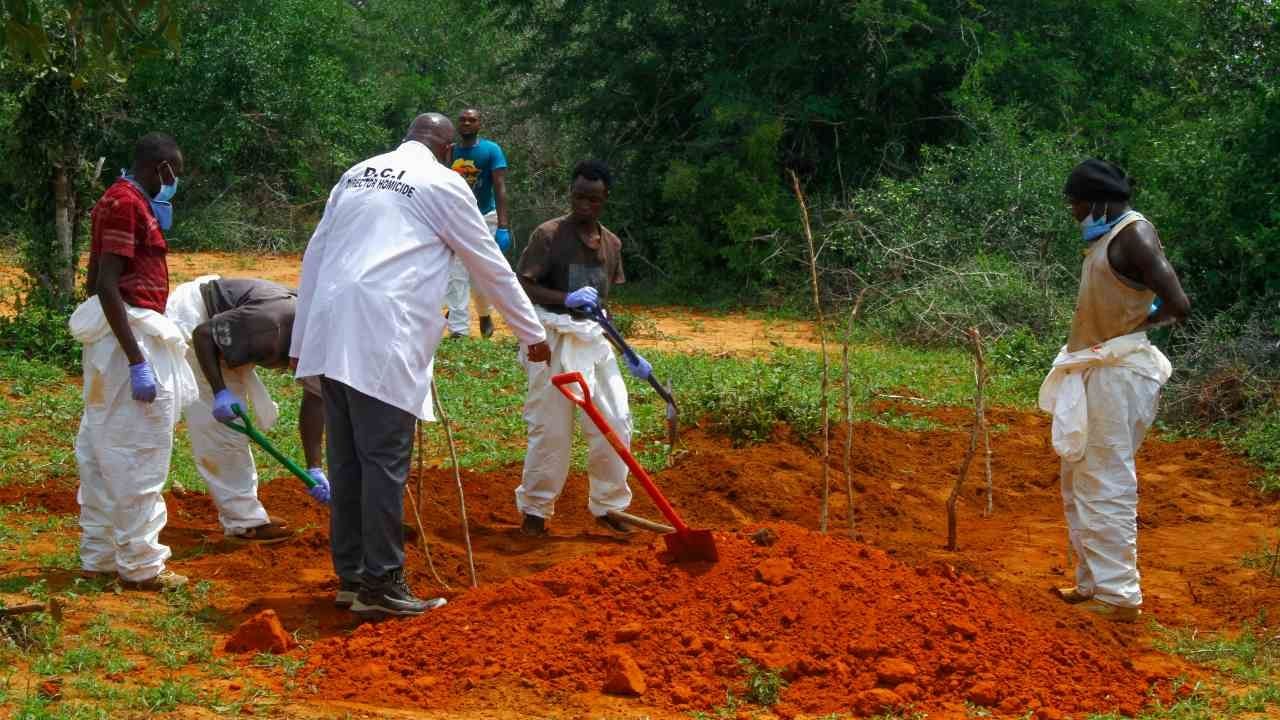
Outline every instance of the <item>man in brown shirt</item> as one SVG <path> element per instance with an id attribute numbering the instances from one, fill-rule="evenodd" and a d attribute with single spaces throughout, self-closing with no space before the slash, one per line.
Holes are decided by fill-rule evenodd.
<path id="1" fill-rule="evenodd" d="M 524 415 L 530 432 L 521 485 L 516 489 L 516 504 L 523 516 L 522 532 L 535 536 L 546 534 L 545 521 L 553 515 L 555 502 L 562 490 L 570 465 L 575 406 L 550 383 L 551 377 L 562 372 L 581 371 L 597 407 L 623 442 L 629 444 L 632 425 L 626 390 L 612 349 L 598 324 L 591 320 L 591 311 L 606 304 L 612 286 L 626 282 L 621 259 L 621 240 L 599 222 L 612 180 L 607 167 L 599 161 L 583 161 L 576 165 L 571 178 L 571 213 L 543 223 L 534 232 L 517 266 L 517 275 L 545 327 L 551 351 L 550 363 L 524 363 L 528 374 L 528 392 Z M 610 510 L 626 510 L 631 499 L 626 466 L 594 424 L 585 421 L 580 425 L 589 443 L 588 472 L 590 487 L 589 510 L 601 525 L 616 532 L 628 532 L 628 527 L 607 515 Z M 627 363 L 629 372 L 640 379 L 647 378 L 652 368 L 639 356 L 636 364 Z"/>
<path id="2" fill-rule="evenodd" d="M 1130 207 L 1131 181 L 1120 168 L 1103 160 L 1087 160 L 1072 170 L 1063 192 L 1087 245 L 1071 334 L 1041 390 L 1041 406 L 1054 414 L 1053 443 L 1061 458 L 1061 482 L 1069 539 L 1077 559 L 1074 585 L 1057 590 L 1063 599 L 1111 620 L 1132 621 L 1138 617 L 1142 600 L 1137 563 L 1137 478 L 1134 458 L 1156 414 L 1159 391 L 1172 369 L 1166 357 L 1147 340 L 1145 330 L 1185 319 L 1190 305 L 1152 224 Z"/>

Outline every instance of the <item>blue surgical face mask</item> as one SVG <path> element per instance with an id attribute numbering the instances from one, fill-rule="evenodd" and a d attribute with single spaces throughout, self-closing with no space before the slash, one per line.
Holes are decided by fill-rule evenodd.
<path id="1" fill-rule="evenodd" d="M 152 199 L 150 204 L 161 230 L 168 231 L 172 225 L 173 207 L 170 202 Z"/>
<path id="2" fill-rule="evenodd" d="M 1091 209 L 1091 214 L 1080 222 L 1083 240 L 1087 243 L 1091 243 L 1109 232 L 1132 211 L 1125 211 L 1109 221 L 1105 217 L 1105 205 L 1100 214 L 1095 216 Z"/>
<path id="3" fill-rule="evenodd" d="M 149 204 L 161 230 L 166 231 L 170 229 L 172 225 L 173 208 L 166 198 L 171 198 L 176 190 L 176 176 L 175 181 L 171 186 L 162 185 L 161 191 L 153 198 L 149 199 Z M 145 197 L 147 193 L 136 180 L 129 171 L 121 168 L 121 177 L 125 178 L 141 191 Z M 171 188 L 167 196 L 165 194 L 165 188 Z"/>
<path id="4" fill-rule="evenodd" d="M 163 184 L 163 179 L 160 191 L 155 195 L 154 200 L 160 202 L 167 203 L 173 198 L 177 191 L 178 179 L 177 175 L 172 170 L 170 166 L 170 172 L 174 178 L 171 184 Z"/>

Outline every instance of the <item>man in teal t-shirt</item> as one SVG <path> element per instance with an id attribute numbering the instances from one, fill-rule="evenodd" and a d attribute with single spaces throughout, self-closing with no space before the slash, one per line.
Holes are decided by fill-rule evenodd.
<path id="1" fill-rule="evenodd" d="M 509 227 L 505 179 L 508 164 L 501 148 L 496 142 L 478 137 L 481 124 L 481 115 L 475 108 L 469 108 L 460 113 L 457 125 L 461 141 L 452 146 L 451 168 L 467 181 L 500 249 L 507 251 L 511 244 Z M 470 281 L 466 269 L 455 255 L 451 264 L 445 298 L 448 310 L 447 325 L 451 339 L 469 335 L 469 320 L 468 295 L 475 302 L 482 337 L 489 338 L 493 331 L 490 303 L 482 294 L 470 288 Z"/>

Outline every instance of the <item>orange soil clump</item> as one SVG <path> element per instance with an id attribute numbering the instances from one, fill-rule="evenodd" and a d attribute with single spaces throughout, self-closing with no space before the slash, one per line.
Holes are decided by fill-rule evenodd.
<path id="1" fill-rule="evenodd" d="M 268 609 L 255 614 L 236 628 L 226 641 L 224 648 L 229 653 L 266 652 L 277 654 L 285 653 L 297 644 L 284 628 L 278 616 L 273 610 Z"/>
<path id="2" fill-rule="evenodd" d="M 320 641 L 310 651 L 311 668 L 344 668 L 343 673 L 328 672 L 321 691 L 330 699 L 446 707 L 481 680 L 500 676 L 553 691 L 642 693 L 646 705 L 707 710 L 745 677 L 740 658 L 781 671 L 789 683 L 782 696 L 784 712 L 825 713 L 857 708 L 871 713 L 905 704 L 936 711 L 959 708 L 964 700 L 1010 712 L 1137 711 L 1152 690 L 1159 696 L 1162 674 L 1142 672 L 1100 640 L 1012 606 L 987 587 L 941 563 L 911 569 L 881 551 L 846 539 L 821 535 L 787 524 L 776 524 L 772 544 L 761 545 L 745 532 L 717 534 L 721 560 L 715 564 L 672 565 L 659 557 L 658 545 L 579 558 L 535 575 L 473 590 L 439 611 L 406 621 L 363 626 L 350 636 Z"/>

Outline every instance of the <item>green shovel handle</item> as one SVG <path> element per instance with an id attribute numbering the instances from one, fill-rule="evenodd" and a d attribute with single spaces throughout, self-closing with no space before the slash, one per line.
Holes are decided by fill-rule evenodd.
<path id="1" fill-rule="evenodd" d="M 315 479 L 295 462 L 272 445 L 266 437 L 252 423 L 247 413 L 237 404 L 233 404 L 232 409 L 236 416 L 242 420 L 244 424 L 238 424 L 233 421 L 224 424 L 230 428 L 247 436 L 299 478 L 309 490 L 318 484 Z"/>

